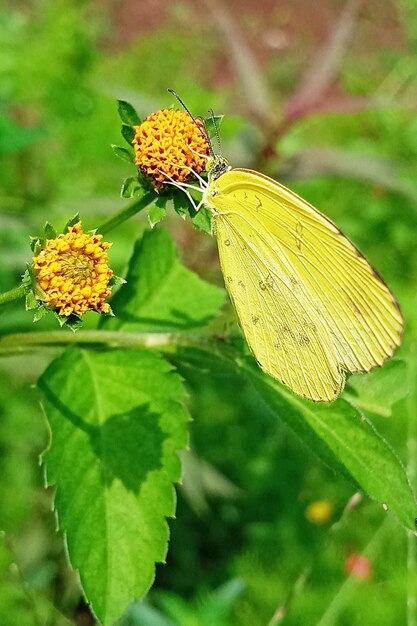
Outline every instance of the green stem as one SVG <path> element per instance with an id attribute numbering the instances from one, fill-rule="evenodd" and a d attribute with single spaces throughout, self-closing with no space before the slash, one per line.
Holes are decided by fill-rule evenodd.
<path id="1" fill-rule="evenodd" d="M 4 304 L 24 297 L 25 293 L 25 290 L 23 285 L 21 285 L 4 293 L 0 294 L 0 304 Z"/>
<path id="2" fill-rule="evenodd" d="M 155 191 L 150 191 L 140 198 L 136 199 L 114 215 L 97 229 L 98 234 L 104 234 L 115 228 L 134 215 L 150 206 L 158 196 Z"/>
<path id="3" fill-rule="evenodd" d="M 134 348 L 141 347 L 162 349 L 165 353 L 172 351 L 179 346 L 200 346 L 208 340 L 197 334 L 193 335 L 184 333 L 126 333 L 118 331 L 79 331 L 75 333 L 67 333 L 60 331 L 46 331 L 40 332 L 17 333 L 0 337 L 0 354 L 15 353 L 20 353 L 35 347 L 45 346 L 58 347 L 70 344 L 104 345 L 114 348 Z"/>

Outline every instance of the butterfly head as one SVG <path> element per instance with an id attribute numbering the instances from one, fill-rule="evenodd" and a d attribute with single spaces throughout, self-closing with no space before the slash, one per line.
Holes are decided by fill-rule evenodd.
<path id="1" fill-rule="evenodd" d="M 231 167 L 226 159 L 220 155 L 214 155 L 207 160 L 206 169 L 210 181 L 216 180 L 223 174 L 231 169 Z"/>

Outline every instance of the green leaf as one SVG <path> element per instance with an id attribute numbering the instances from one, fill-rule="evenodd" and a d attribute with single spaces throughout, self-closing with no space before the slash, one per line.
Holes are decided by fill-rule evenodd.
<path id="1" fill-rule="evenodd" d="M 123 100 L 118 100 L 118 113 L 120 118 L 122 122 L 129 126 L 133 126 L 141 124 L 141 120 L 133 106 L 129 103 Z"/>
<path id="2" fill-rule="evenodd" d="M 360 410 L 371 412 L 380 415 L 388 417 L 392 414 L 392 406 L 407 395 L 409 390 L 407 370 L 405 361 L 398 359 L 391 359 L 380 368 L 376 368 L 370 372 L 365 374 L 357 374 L 350 377 L 347 386 L 344 397 Z"/>
<path id="3" fill-rule="evenodd" d="M 56 485 L 55 506 L 60 528 L 65 532 L 69 556 L 74 568 L 79 570 L 82 586 L 95 614 L 104 625 L 111 625 L 135 598 L 141 597 L 153 582 L 156 562 L 164 562 L 169 534 L 166 518 L 175 515 L 175 495 L 173 484 L 181 479 L 181 467 L 177 451 L 186 447 L 188 414 L 181 403 L 184 393 L 181 379 L 164 359 L 149 351 L 121 350 L 94 352 L 72 347 L 50 365 L 38 383 L 51 431 L 51 446 L 43 455 L 48 485 Z"/>
<path id="4" fill-rule="evenodd" d="M 166 214 L 166 209 L 165 202 L 161 202 L 159 197 L 155 203 L 150 206 L 148 213 L 148 218 L 151 228 L 154 228 L 159 222 L 165 218 Z"/>
<path id="5" fill-rule="evenodd" d="M 211 212 L 205 206 L 201 206 L 199 210 L 191 217 L 193 225 L 198 229 L 210 235 L 213 235 Z"/>
<path id="6" fill-rule="evenodd" d="M 133 154 L 129 149 L 112 144 L 111 147 L 115 155 L 122 160 L 130 163 L 134 163 L 134 159 Z"/>
<path id="7" fill-rule="evenodd" d="M 149 330 L 166 331 L 203 327 L 211 319 L 216 317 L 225 297 L 225 291 L 204 281 L 183 266 L 179 261 L 173 244 L 167 232 L 161 229 L 145 231 L 142 239 L 136 243 L 126 278 L 127 284 L 122 286 L 112 299 L 112 306 L 117 318 L 104 320 L 102 325 L 111 329 L 122 328 L 127 331 Z"/>
<path id="8" fill-rule="evenodd" d="M 173 197 L 174 209 L 182 218 L 188 215 L 192 216 L 192 211 L 195 215 L 195 212 L 190 201 L 185 193 L 181 192 L 176 192 Z"/>
<path id="9" fill-rule="evenodd" d="M 126 198 L 130 198 L 135 196 L 139 196 L 144 194 L 145 190 L 139 181 L 137 176 L 128 177 L 123 181 L 121 191 L 121 197 Z"/>
<path id="10" fill-rule="evenodd" d="M 129 125 L 125 124 L 123 124 L 121 130 L 122 135 L 126 141 L 129 145 L 132 145 L 133 139 L 134 141 L 135 133 L 133 127 Z"/>
<path id="11" fill-rule="evenodd" d="M 417 516 L 417 504 L 404 468 L 396 454 L 365 416 L 343 399 L 330 404 L 315 404 L 297 397 L 271 378 L 260 371 L 251 360 L 242 361 L 242 368 L 262 399 L 276 415 L 298 434 L 304 442 L 328 464 L 338 471 L 341 467 L 344 474 L 348 473 L 359 486 L 372 498 L 388 507 L 405 527 L 415 531 L 415 520 Z"/>
<path id="12" fill-rule="evenodd" d="M 207 132 L 212 143 L 214 143 L 214 150 L 216 153 L 217 143 L 217 132 L 219 132 L 221 124 L 223 120 L 224 116 L 220 115 L 221 116 L 212 116 L 205 118 L 204 122 Z"/>

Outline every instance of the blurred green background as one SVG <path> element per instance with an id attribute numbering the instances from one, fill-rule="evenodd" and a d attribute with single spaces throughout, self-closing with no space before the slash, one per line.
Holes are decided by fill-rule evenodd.
<path id="1" fill-rule="evenodd" d="M 142 115 L 175 104 L 166 87 L 176 89 L 195 115 L 205 115 L 209 107 L 226 116 L 221 128 L 223 154 L 236 166 L 250 166 L 277 177 L 327 214 L 350 236 L 388 282 L 401 303 L 408 324 L 400 355 L 415 362 L 417 255 L 417 6 L 414 0 L 360 1 L 322 0 L 173 1 L 163 0 L 3 0 L 0 10 L 0 292 L 16 286 L 30 256 L 29 235 L 38 234 L 47 219 L 59 227 L 79 210 L 86 228 L 95 228 L 127 201 L 120 199 L 121 180 L 134 172 L 114 157 L 109 144 L 121 142 L 115 99 L 128 99 Z M 123 626 L 208 626 L 343 625 L 416 626 L 417 608 L 409 604 L 417 588 L 414 545 L 397 523 L 375 505 L 361 498 L 347 506 L 354 490 L 328 470 L 239 385 L 231 372 L 188 370 L 192 451 L 186 456 L 184 485 L 178 491 L 178 519 L 170 521 L 171 541 L 166 565 L 158 565 L 155 586 L 143 604 L 134 605 L 122 621 Z M 50 492 L 45 492 L 38 458 L 49 437 L 32 385 L 55 352 L 0 358 L 0 528 L 6 532 L 0 543 L 0 624 L 5 625 L 95 623 L 80 595 L 77 578 L 68 568 L 62 536 L 55 535 Z M 185 263 L 208 280 L 221 284 L 215 241 L 172 214 L 163 225 L 172 232 Z M 375 417 L 376 426 L 393 442 L 413 475 L 414 462 L 406 459 L 417 409 L 416 391 L 387 418 Z M 133 241 L 148 224 L 141 215 L 114 232 L 111 262 L 116 274 L 123 275 Z M 30 316 L 13 303 L 0 310 L 0 333 L 34 330 Z M 35 330 L 53 327 L 45 318 Z"/>

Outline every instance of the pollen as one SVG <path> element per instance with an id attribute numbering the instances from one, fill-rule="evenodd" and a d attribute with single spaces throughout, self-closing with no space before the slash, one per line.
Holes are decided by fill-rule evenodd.
<path id="1" fill-rule="evenodd" d="M 68 316 L 72 314 L 80 316 L 90 310 L 105 313 L 110 312 L 110 305 L 105 301 L 111 294 L 109 283 L 113 273 L 108 264 L 107 250 L 112 244 L 102 241 L 102 235 L 84 233 L 80 222 L 68 228 L 68 232 L 60 235 L 56 238 L 47 240 L 45 246 L 38 255 L 33 258 L 38 287 L 43 305 L 48 309 L 55 310 L 62 316 Z"/>
<path id="2" fill-rule="evenodd" d="M 200 174 L 205 168 L 209 151 L 209 147 L 203 123 L 198 120 L 194 121 L 188 113 L 177 110 L 165 109 L 154 113 L 147 117 L 142 124 L 134 127 L 135 135 L 133 142 L 135 153 L 135 164 L 142 172 L 153 180 L 155 190 L 159 191 L 165 183 L 170 182 L 170 179 L 177 182 L 184 182 L 193 177 L 193 172 Z"/>

